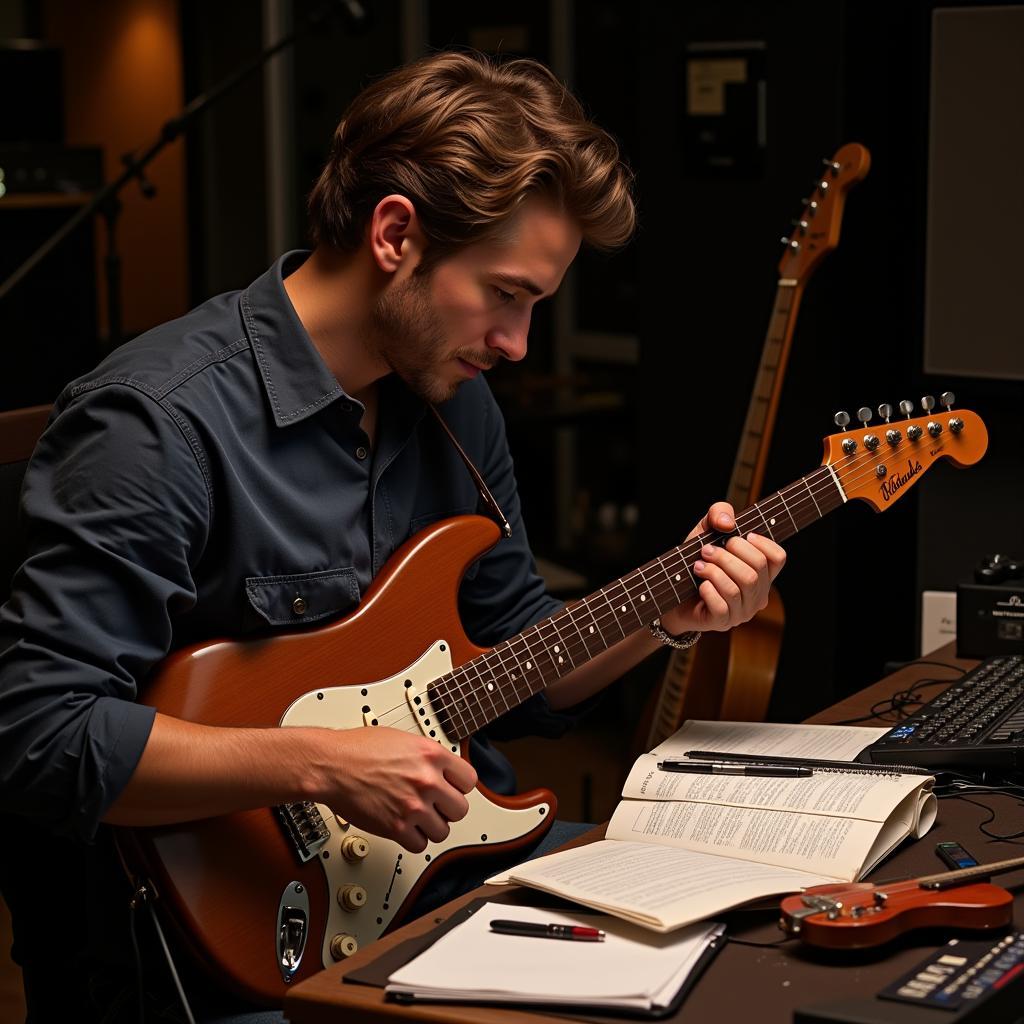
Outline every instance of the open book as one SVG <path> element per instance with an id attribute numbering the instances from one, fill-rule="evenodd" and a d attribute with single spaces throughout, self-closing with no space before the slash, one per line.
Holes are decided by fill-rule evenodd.
<path id="1" fill-rule="evenodd" d="M 870 765 L 850 765 L 855 771 L 817 771 L 809 778 L 772 778 L 671 773 L 658 770 L 657 761 L 693 750 L 849 760 L 888 729 L 759 723 L 687 722 L 677 733 L 633 764 L 603 841 L 527 862 L 490 881 L 522 883 L 616 915 L 658 931 L 668 931 L 751 901 L 796 891 L 815 885 L 859 880 L 907 837 L 920 838 L 936 820 L 936 803 L 931 776 L 875 772 Z"/>

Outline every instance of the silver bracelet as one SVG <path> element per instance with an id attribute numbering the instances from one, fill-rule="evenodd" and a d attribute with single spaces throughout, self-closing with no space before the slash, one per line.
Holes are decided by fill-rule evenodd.
<path id="1" fill-rule="evenodd" d="M 651 635 L 660 642 L 675 649 L 684 650 L 688 649 L 695 645 L 702 635 L 700 631 L 685 632 L 678 635 L 669 634 L 664 628 L 659 617 L 650 624 Z"/>

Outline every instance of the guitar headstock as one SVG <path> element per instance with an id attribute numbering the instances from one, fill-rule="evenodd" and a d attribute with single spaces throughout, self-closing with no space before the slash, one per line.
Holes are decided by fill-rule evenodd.
<path id="1" fill-rule="evenodd" d="M 798 218 L 794 220 L 792 230 L 781 240 L 786 248 L 778 266 L 780 278 L 798 281 L 805 279 L 826 253 L 838 245 L 844 203 L 847 190 L 866 176 L 870 168 L 870 153 L 865 147 L 857 143 L 848 143 L 840 148 L 831 159 L 823 160 L 822 171 Z"/>
<path id="2" fill-rule="evenodd" d="M 905 418 L 893 419 L 893 408 L 888 405 L 879 406 L 878 413 L 881 422 L 870 423 L 874 413 L 866 406 L 857 411 L 860 427 L 846 430 L 851 418 L 844 412 L 836 413 L 835 421 L 843 430 L 824 439 L 825 456 L 822 464 L 830 467 L 848 499 L 858 498 L 866 501 L 878 511 L 888 508 L 913 486 L 934 463 L 947 458 L 957 467 L 972 465 L 981 459 L 987 448 L 988 437 L 985 425 L 977 413 L 964 409 L 953 411 L 954 395 L 946 391 L 940 400 L 944 411 L 936 411 L 934 398 L 927 396 L 920 401 L 926 415 L 913 418 L 914 405 L 908 401 L 900 402 L 900 411 Z"/>

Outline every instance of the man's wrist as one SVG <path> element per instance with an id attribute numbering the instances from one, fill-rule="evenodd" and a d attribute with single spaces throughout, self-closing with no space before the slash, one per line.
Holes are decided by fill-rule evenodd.
<path id="1" fill-rule="evenodd" d="M 689 649 L 699 640 L 702 634 L 700 631 L 689 631 L 678 634 L 673 634 L 667 631 L 662 624 L 659 617 L 650 624 L 650 631 L 653 637 L 664 645 L 681 650 Z"/>

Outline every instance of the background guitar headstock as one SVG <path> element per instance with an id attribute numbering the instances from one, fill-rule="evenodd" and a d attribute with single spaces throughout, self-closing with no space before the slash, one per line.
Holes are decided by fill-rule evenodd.
<path id="1" fill-rule="evenodd" d="M 988 441 L 987 429 L 978 414 L 965 409 L 953 411 L 954 394 L 945 391 L 940 399 L 942 411 L 935 409 L 935 399 L 929 395 L 920 400 L 926 415 L 910 418 L 915 406 L 909 401 L 900 401 L 898 413 L 903 417 L 895 420 L 893 407 L 885 403 L 878 408 L 878 421 L 872 426 L 873 410 L 864 406 L 856 414 L 860 424 L 856 429 L 846 429 L 851 421 L 846 411 L 837 413 L 834 420 L 843 430 L 826 438 L 823 464 L 831 467 L 848 499 L 861 498 L 880 511 L 892 506 L 937 461 L 948 458 L 958 467 L 974 464 L 985 454 Z"/>
<path id="2" fill-rule="evenodd" d="M 870 154 L 866 147 L 857 143 L 848 143 L 840 148 L 831 159 L 823 160 L 822 170 L 809 197 L 803 200 L 804 205 L 800 216 L 792 222 L 792 229 L 782 240 L 785 250 L 778 267 L 780 278 L 800 281 L 807 276 L 826 253 L 838 245 L 845 196 L 848 189 L 865 177 L 870 168 Z"/>

